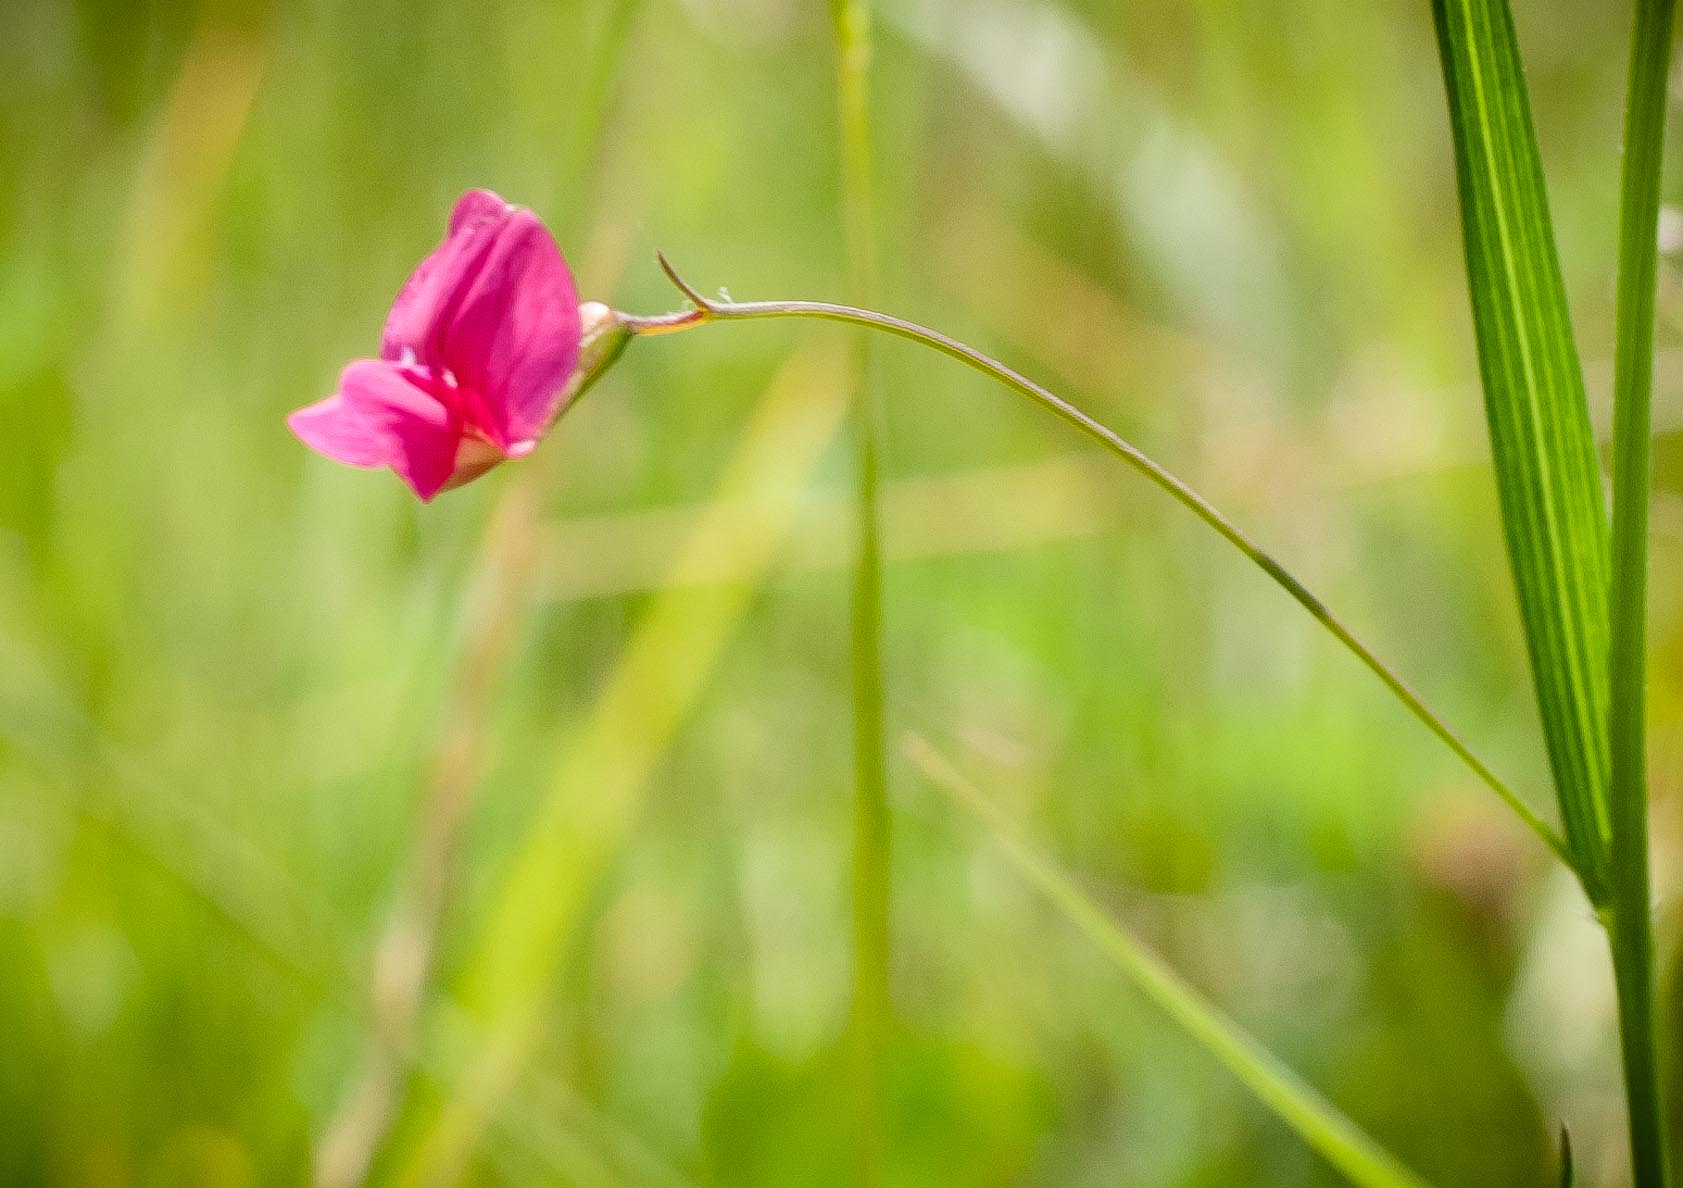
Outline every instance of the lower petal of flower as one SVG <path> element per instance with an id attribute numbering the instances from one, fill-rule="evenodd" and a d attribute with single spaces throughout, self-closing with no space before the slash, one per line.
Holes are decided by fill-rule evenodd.
<path id="1" fill-rule="evenodd" d="M 387 465 L 424 501 L 432 498 L 450 482 L 463 438 L 459 416 L 399 366 L 380 360 L 359 360 L 344 369 L 336 395 L 296 412 L 288 419 L 289 426 L 310 447 L 331 458 L 352 465 L 368 467 Z"/>

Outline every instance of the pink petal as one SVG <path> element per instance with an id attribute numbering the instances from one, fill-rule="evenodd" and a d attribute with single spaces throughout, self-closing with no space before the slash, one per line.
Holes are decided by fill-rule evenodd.
<path id="1" fill-rule="evenodd" d="M 394 302 L 383 331 L 381 357 L 394 362 L 403 361 L 406 355 L 423 365 L 443 371 L 440 332 L 463 288 L 470 282 L 493 245 L 498 228 L 512 216 L 514 209 L 489 190 L 472 190 L 455 204 L 445 241 L 415 269 Z"/>
<path id="2" fill-rule="evenodd" d="M 408 358 L 442 373 L 449 370 L 462 388 L 479 393 L 479 401 L 461 408 L 469 423 L 505 449 L 540 436 L 555 414 L 558 395 L 577 360 L 580 336 L 577 292 L 571 274 L 552 237 L 531 211 L 509 206 L 489 191 L 470 191 L 456 204 L 445 243 L 418 268 L 394 304 L 383 335 L 382 357 L 395 362 Z"/>
<path id="3" fill-rule="evenodd" d="M 452 235 L 464 227 L 488 218 L 502 219 L 512 210 L 511 205 L 494 192 L 486 189 L 473 189 L 464 193 L 453 208 L 449 222 L 449 230 Z"/>
<path id="4" fill-rule="evenodd" d="M 443 357 L 462 385 L 480 392 L 496 422 L 484 427 L 505 446 L 539 437 L 553 418 L 559 394 L 578 358 L 581 334 L 578 296 L 569 269 L 549 232 L 530 210 L 517 209 L 497 229 L 495 241 L 468 287 L 462 292 L 442 335 Z"/>
<path id="5" fill-rule="evenodd" d="M 287 417 L 287 425 L 310 448 L 331 459 L 356 467 L 376 467 L 386 465 L 388 454 L 385 440 L 360 409 L 349 404 L 342 395 L 337 394 L 294 412 Z"/>
<path id="6" fill-rule="evenodd" d="M 354 466 L 390 466 L 423 501 L 429 500 L 449 483 L 462 439 L 460 420 L 429 391 L 419 373 L 383 361 L 359 359 L 342 372 L 338 394 L 289 416 L 288 424 L 306 445 L 331 458 Z"/>

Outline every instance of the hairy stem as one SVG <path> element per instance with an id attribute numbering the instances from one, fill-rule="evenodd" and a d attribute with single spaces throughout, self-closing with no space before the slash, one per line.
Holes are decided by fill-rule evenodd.
<path id="1" fill-rule="evenodd" d="M 1655 1033 L 1653 950 L 1648 859 L 1645 747 L 1645 616 L 1648 515 L 1651 462 L 1651 390 L 1659 188 L 1674 0 L 1638 0 L 1633 24 L 1622 179 L 1614 386 L 1612 558 L 1609 737 L 1611 746 L 1610 795 L 1609 934 L 1617 990 L 1634 1184 L 1639 1188 L 1664 1188 L 1666 1163 Z"/>
<path id="2" fill-rule="evenodd" d="M 659 263 L 695 308 L 671 314 L 642 317 L 621 315 L 633 334 L 653 335 L 677 332 L 712 322 L 772 318 L 813 318 L 866 327 L 908 339 L 960 361 L 1008 387 L 1069 424 L 1150 480 L 1253 562 L 1376 675 L 1386 688 L 1484 783 L 1493 790 L 1558 858 L 1582 877 L 1558 832 L 1521 799 L 1419 695 L 1296 577 L 1193 488 L 1108 427 L 1045 388 L 979 350 L 939 332 L 887 314 L 840 304 L 810 301 L 735 302 L 705 298 L 661 257 Z"/>

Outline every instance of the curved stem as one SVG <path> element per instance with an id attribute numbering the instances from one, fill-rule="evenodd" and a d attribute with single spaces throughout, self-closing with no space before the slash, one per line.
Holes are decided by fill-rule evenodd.
<path id="1" fill-rule="evenodd" d="M 1075 428 L 1125 462 L 1192 513 L 1254 563 L 1348 649 L 1387 687 L 1398 700 L 1509 806 L 1539 839 L 1582 879 L 1559 833 L 1520 798 L 1419 695 L 1297 578 L 1194 489 L 1114 431 L 1057 395 L 983 352 L 939 332 L 891 315 L 834 303 L 810 301 L 733 302 L 706 298 L 680 276 L 662 255 L 658 261 L 669 278 L 694 305 L 694 309 L 649 317 L 621 316 L 633 334 L 654 335 L 675 332 L 718 321 L 776 318 L 812 318 L 868 327 L 913 341 L 957 360 L 1007 386 Z M 1601 903 L 1599 888 L 1585 887 L 1593 903 Z"/>

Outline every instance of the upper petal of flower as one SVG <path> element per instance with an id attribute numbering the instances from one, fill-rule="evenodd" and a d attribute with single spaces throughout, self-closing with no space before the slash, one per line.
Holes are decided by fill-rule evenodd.
<path id="1" fill-rule="evenodd" d="M 395 300 L 383 331 L 381 357 L 395 363 L 409 358 L 426 366 L 442 369 L 441 332 L 458 300 L 494 245 L 497 230 L 512 216 L 515 209 L 489 190 L 471 190 L 459 199 L 452 213 L 445 241 L 414 270 Z"/>
<path id="2" fill-rule="evenodd" d="M 473 223 L 485 219 L 503 219 L 515 208 L 492 190 L 480 188 L 467 191 L 459 198 L 452 211 L 448 226 L 452 234 Z"/>
<path id="3" fill-rule="evenodd" d="M 570 272 L 552 237 L 531 211 L 510 206 L 490 191 L 467 192 L 454 208 L 446 241 L 416 270 L 400 294 L 387 320 L 381 357 L 394 362 L 410 359 L 439 372 L 449 371 L 462 387 L 481 393 L 485 421 L 474 425 L 506 450 L 538 437 L 552 418 L 558 395 L 577 359 L 580 335 L 577 292 Z"/>
<path id="4" fill-rule="evenodd" d="M 581 334 L 578 295 L 570 272 L 551 234 L 531 212 L 518 207 L 496 227 L 493 241 L 448 312 L 440 334 L 441 358 L 463 387 L 481 392 L 494 423 L 481 427 L 506 448 L 538 438 L 552 419 L 560 393 L 578 358 Z"/>
<path id="5" fill-rule="evenodd" d="M 382 360 L 358 360 L 343 370 L 337 394 L 293 413 L 287 423 L 303 442 L 326 456 L 351 465 L 369 467 L 388 465 L 426 502 L 446 486 L 453 473 L 462 437 L 459 419 L 419 381 L 417 373 Z"/>

